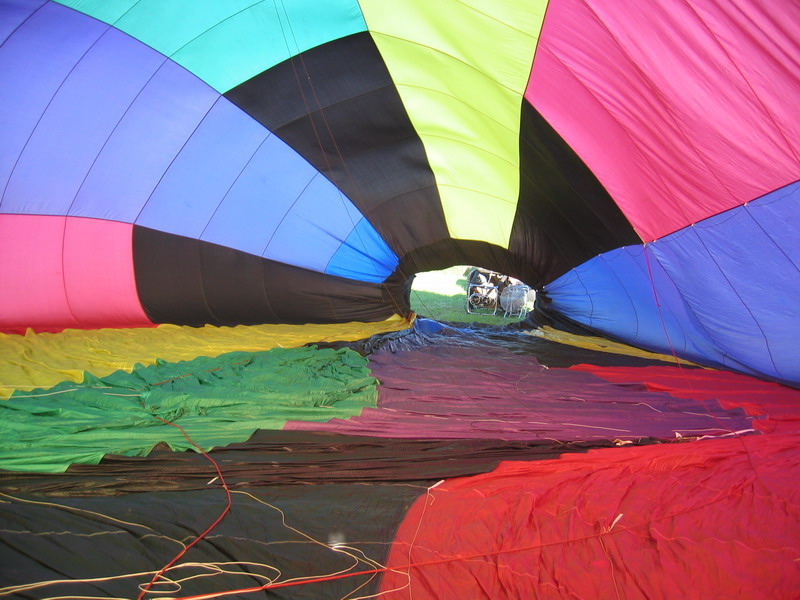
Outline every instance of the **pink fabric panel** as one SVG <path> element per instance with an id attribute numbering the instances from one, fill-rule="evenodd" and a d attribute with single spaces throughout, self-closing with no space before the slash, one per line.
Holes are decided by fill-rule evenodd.
<path id="1" fill-rule="evenodd" d="M 38 331 L 56 331 L 68 327 L 82 328 L 147 326 L 152 324 L 143 312 L 136 293 L 131 245 L 132 225 L 116 222 L 59 216 L 0 215 L 0 330 L 19 331 L 20 322 Z"/>
<path id="2" fill-rule="evenodd" d="M 1 214 L 0 219 L 0 329 L 18 331 L 19 323 L 24 322 L 35 328 L 46 322 L 61 322 L 66 326 L 77 326 L 77 322 L 70 312 L 64 288 L 61 256 L 66 216 L 38 216 Z"/>
<path id="3" fill-rule="evenodd" d="M 145 314 L 139 301 L 135 281 L 132 242 L 133 224 L 82 218 L 69 218 L 65 233 L 64 266 L 67 296 L 73 314 L 84 327 L 126 327 L 148 325 L 152 324 Z"/>
<path id="4" fill-rule="evenodd" d="M 800 91 L 800 42 L 795 33 L 800 25 L 800 4 L 780 1 L 753 8 L 746 2 L 716 2 L 700 0 L 652 0 L 647 2 L 611 3 L 594 0 L 557 0 L 549 5 L 526 96 L 595 173 L 646 242 L 748 201 L 796 180 L 800 171 L 800 112 L 796 107 Z"/>

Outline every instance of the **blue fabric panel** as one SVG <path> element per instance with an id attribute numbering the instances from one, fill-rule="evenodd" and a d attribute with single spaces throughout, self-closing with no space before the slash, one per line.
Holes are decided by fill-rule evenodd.
<path id="1" fill-rule="evenodd" d="M 766 197 L 708 219 L 665 238 L 664 243 L 655 244 L 654 251 L 664 268 L 673 278 L 685 302 L 703 325 L 706 335 L 718 349 L 722 364 L 737 370 L 746 370 L 787 382 L 800 383 L 800 311 L 798 307 L 800 292 L 800 184 L 794 184 Z"/>
<path id="2" fill-rule="evenodd" d="M 0 204 L 2 212 L 13 213 L 22 211 L 51 213 L 56 209 L 50 202 L 53 198 L 21 197 L 14 194 L 27 192 L 24 185 L 16 192 L 8 189 L 9 180 L 21 154 L 30 154 L 26 146 L 43 113 L 76 63 L 106 30 L 108 26 L 59 5 L 47 4 L 19 26 L 0 48 L 0 178 L 3 194 Z M 17 178 L 21 185 L 24 178 Z"/>
<path id="3" fill-rule="evenodd" d="M 143 210 L 167 171 L 219 96 L 208 86 L 173 62 L 164 61 L 124 114 L 100 153 L 79 193 L 71 214 L 76 215 L 109 219 L 132 223 Z"/>
<path id="4" fill-rule="evenodd" d="M 218 95 L 194 76 L 137 41 L 88 17 L 54 4 L 44 8 L 27 22 L 20 31 L 33 27 L 38 36 L 28 35 L 27 45 L 42 62 L 28 67 L 47 71 L 50 65 L 59 65 L 58 75 L 45 78 L 47 93 L 34 89 L 42 98 L 21 98 L 13 110 L 17 122 L 29 123 L 22 154 L 15 162 L 14 173 L 6 188 L 2 208 L 4 212 L 60 214 L 133 222 L 163 175 Z M 50 41 L 50 30 L 88 30 L 94 35 L 85 35 L 75 50 L 67 53 L 72 62 L 62 62 L 64 51 L 47 43 L 37 44 L 40 36 Z M 29 116 L 25 108 L 35 104 L 41 113 Z M 17 77 L 23 90 L 29 77 L 20 72 Z"/>
<path id="5" fill-rule="evenodd" d="M 270 134 L 258 148 L 228 191 L 202 236 L 204 240 L 238 249 L 259 256 L 263 255 L 267 246 L 289 210 L 319 172 L 276 136 Z M 299 240 L 294 240 L 291 245 L 297 245 Z"/>
<path id="6" fill-rule="evenodd" d="M 380 239 L 377 233 L 364 219 L 351 202 L 314 168 L 276 136 L 271 135 L 263 141 L 227 190 L 199 239 L 323 273 L 336 252 L 354 236 L 353 222 L 358 223 L 362 247 L 376 253 L 377 259 L 363 255 L 342 260 L 351 266 L 334 273 L 341 276 L 366 281 L 382 281 L 393 271 L 398 259 Z M 245 123 L 224 125 L 230 131 L 245 127 L 261 127 L 237 109 L 231 108 L 231 116 L 238 115 Z M 377 260 L 379 267 L 371 266 Z"/>
<path id="7" fill-rule="evenodd" d="M 44 179 L 59 187 L 53 190 L 53 199 L 60 198 L 67 204 L 66 210 L 59 209 L 58 213 L 76 216 L 99 217 L 121 220 L 123 215 L 112 209 L 112 204 L 118 207 L 122 203 L 118 197 L 124 186 L 135 183 L 125 168 L 131 163 L 116 165 L 101 156 L 128 110 L 163 63 L 164 58 L 119 31 L 111 29 L 103 35 L 75 67 L 43 117 L 42 122 L 29 146 L 32 153 L 34 141 L 38 141 L 38 161 L 32 164 L 31 180 Z M 35 177 L 35 171 L 57 175 L 49 178 Z M 98 178 L 111 184 L 110 188 L 97 187 Z M 115 170 L 114 182 L 108 182 L 108 168 Z"/>
<path id="8" fill-rule="evenodd" d="M 381 283 L 394 271 L 400 261 L 368 220 L 363 217 L 332 258 L 325 272 L 332 275 L 376 283 Z"/>
<path id="9" fill-rule="evenodd" d="M 270 240 L 263 254 L 267 258 L 324 273 L 331 258 L 351 233 L 362 216 L 352 203 L 321 174 L 317 174 L 297 198 L 289 211 L 285 215 Z"/>
<path id="10" fill-rule="evenodd" d="M 646 349 L 677 355 L 706 365 L 724 367 L 795 385 L 800 384 L 800 311 L 796 308 L 800 293 L 800 184 L 796 183 L 761 198 L 688 227 L 648 245 L 623 248 L 598 256 L 561 277 L 544 288 L 552 301 L 552 309 L 609 336 Z"/>
<path id="11" fill-rule="evenodd" d="M 266 130 L 224 98 L 218 97 L 213 107 L 204 117 L 168 169 L 137 220 L 136 224 L 171 233 L 199 239 L 229 189 L 266 136 Z"/>
<path id="12" fill-rule="evenodd" d="M 83 182 L 120 118 L 155 70 L 161 60 L 150 51 L 142 52 L 143 47 L 121 32 L 110 29 L 99 38 L 74 67 L 58 90 L 43 115 L 18 162 L 8 186 L 9 196 L 17 201 L 23 200 L 26 212 L 38 212 L 42 214 L 67 214 Z"/>
<path id="13" fill-rule="evenodd" d="M 673 350 L 684 358 L 706 362 L 714 350 L 707 341 L 701 326 L 684 304 L 676 287 L 654 256 L 651 243 L 647 248 L 640 246 L 629 246 L 602 254 L 574 269 L 544 288 L 552 301 L 551 308 L 588 327 L 641 348 L 671 354 Z"/>
<path id="14" fill-rule="evenodd" d="M 8 36 L 28 18 L 32 14 L 45 3 L 46 0 L 4 0 L 0 5 L 0 44 L 4 43 Z"/>

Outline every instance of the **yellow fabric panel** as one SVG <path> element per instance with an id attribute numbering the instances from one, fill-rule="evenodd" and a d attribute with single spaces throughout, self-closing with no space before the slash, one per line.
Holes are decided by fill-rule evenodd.
<path id="1" fill-rule="evenodd" d="M 59 333 L 29 333 L 25 335 L 0 334 L 0 398 L 8 398 L 15 389 L 24 390 L 51 387 L 62 381 L 82 382 L 84 370 L 100 378 L 120 369 L 130 371 L 136 363 L 154 364 L 157 358 L 171 362 L 187 360 L 200 356 L 213 357 L 231 351 L 256 351 L 279 347 L 296 347 L 315 342 L 356 341 L 378 333 L 403 330 L 411 326 L 411 321 L 395 316 L 382 322 L 366 323 L 290 325 L 267 325 L 224 327 L 207 326 L 200 328 L 171 325 L 161 325 L 154 328 L 79 330 L 72 329 Z"/>
<path id="2" fill-rule="evenodd" d="M 422 141 L 439 188 L 442 205 L 450 234 L 454 238 L 483 240 L 508 248 L 519 193 L 519 132 L 521 107 L 546 6 L 545 0 L 398 0 L 392 3 L 381 0 L 359 0 L 366 23 L 385 61 L 412 122 Z M 485 219 L 486 215 L 494 216 L 489 224 Z"/>
<path id="3" fill-rule="evenodd" d="M 583 336 L 558 330 L 551 327 L 547 326 L 527 331 L 525 333 L 551 341 L 597 351 L 619 354 L 688 365 L 699 366 L 694 363 L 669 355 L 651 352 L 621 343 L 612 341 L 601 337 Z"/>

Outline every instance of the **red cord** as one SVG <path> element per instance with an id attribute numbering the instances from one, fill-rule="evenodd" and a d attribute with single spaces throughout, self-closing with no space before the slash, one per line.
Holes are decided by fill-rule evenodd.
<path id="1" fill-rule="evenodd" d="M 209 527 L 182 550 L 168 563 L 156 573 L 149 583 L 144 587 L 137 598 L 137 600 L 142 600 L 144 596 L 161 576 L 169 569 L 194 546 L 213 530 L 223 519 L 230 510 L 232 506 L 232 499 L 231 494 L 220 468 L 217 462 L 197 444 L 196 444 L 182 427 L 171 422 L 167 421 L 156 415 L 152 415 L 161 422 L 179 429 L 191 445 L 195 447 L 201 454 L 213 464 L 227 497 L 227 502 L 226 506 L 220 515 Z"/>

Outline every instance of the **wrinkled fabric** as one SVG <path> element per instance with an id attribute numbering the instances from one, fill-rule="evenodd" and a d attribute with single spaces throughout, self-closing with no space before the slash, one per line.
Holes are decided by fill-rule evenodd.
<path id="1" fill-rule="evenodd" d="M 82 384 L 65 382 L 51 389 L 17 393 L 0 405 L 0 469 L 53 472 L 63 471 L 72 463 L 98 463 L 106 453 L 134 456 L 146 455 L 158 442 L 165 442 L 174 450 L 196 449 L 175 425 L 185 429 L 197 445 L 205 449 L 245 440 L 257 429 L 280 429 L 288 419 L 326 420 L 334 416 L 345 419 L 376 403 L 376 380 L 370 376 L 366 359 L 352 351 L 305 347 L 252 353 L 236 352 L 213 358 L 200 357 L 191 361 L 174 363 L 159 361 L 154 365 L 136 367 L 132 372 L 118 371 L 101 379 L 87 374 Z"/>

